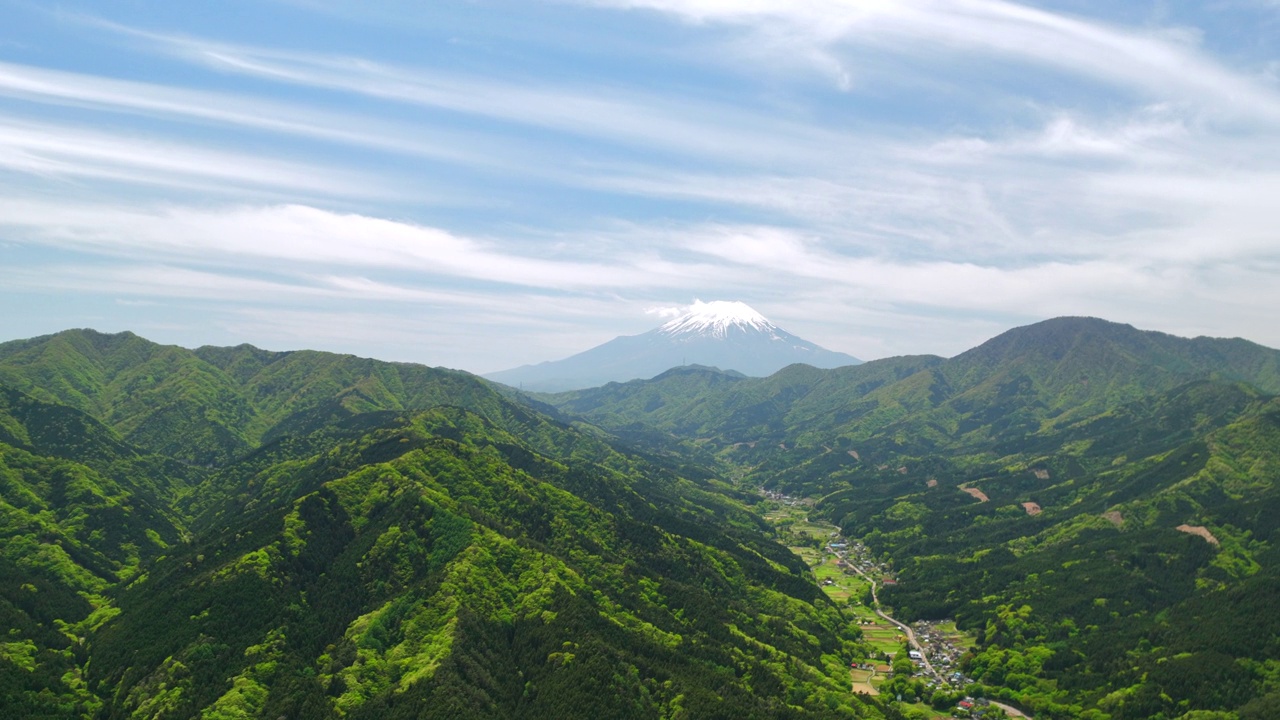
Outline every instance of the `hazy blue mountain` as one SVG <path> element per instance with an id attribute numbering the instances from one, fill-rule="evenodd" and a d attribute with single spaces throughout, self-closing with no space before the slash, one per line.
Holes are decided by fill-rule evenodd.
<path id="1" fill-rule="evenodd" d="M 903 621 L 953 619 L 978 640 L 957 664 L 975 691 L 1016 705 L 1038 718 L 1111 720 L 1277 718 L 1280 621 L 1272 610 L 1280 578 L 1280 352 L 1239 339 L 1182 338 L 1097 319 L 1067 317 L 1011 330 L 953 358 L 892 358 L 834 370 L 792 367 L 767 378 L 729 378 L 683 369 L 648 380 L 540 397 L 565 412 L 661 450 L 712 457 L 743 484 L 817 499 L 812 514 L 827 518 L 894 568 L 897 582 L 879 595 Z M 927 689 L 895 676 L 879 691 L 923 696 Z"/>
<path id="2" fill-rule="evenodd" d="M 728 378 L 697 371 L 664 374 L 653 379 L 549 395 L 542 398 L 558 408 L 615 431 L 641 423 L 659 431 L 707 439 L 716 447 L 725 448 L 746 443 L 817 447 L 864 440 L 881 433 L 907 433 L 915 444 L 927 440 L 945 447 L 963 440 L 984 443 L 996 437 L 1015 438 L 1043 427 L 1065 425 L 1122 404 L 1167 391 L 1194 380 L 1246 382 L 1268 393 L 1280 392 L 1280 352 L 1240 339 L 1182 338 L 1098 319 L 1067 317 L 1013 329 L 955 357 L 917 356 L 881 359 L 851 367 L 823 370 L 801 366 L 789 367 L 767 378 Z"/>
<path id="3" fill-rule="evenodd" d="M 688 363 L 654 377 L 534 398 L 465 373 L 309 351 L 272 353 L 247 346 L 191 350 L 157 345 L 133 335 L 73 331 L 0 345 L 0 620 L 11 630 L 0 646 L 0 707 L 14 717 L 405 718 L 446 717 L 911 717 L 886 699 L 922 697 L 941 709 L 955 700 L 930 691 L 921 675 L 895 674 L 873 699 L 850 694 L 848 663 L 872 651 L 842 603 L 832 603 L 760 516 L 760 487 L 808 497 L 811 517 L 828 519 L 890 567 L 898 582 L 879 594 L 900 620 L 954 620 L 975 642 L 954 665 L 970 680 L 963 692 L 998 699 L 1050 720 L 1247 720 L 1275 717 L 1280 700 L 1280 616 L 1273 612 L 1280 573 L 1280 352 L 1241 340 L 1185 339 L 1091 318 L 1061 318 L 1009 331 L 953 358 L 900 356 L 832 370 L 794 363 L 764 378 Z M 668 324 L 669 335 L 726 335 L 768 323 L 736 313 Z"/>
<path id="4" fill-rule="evenodd" d="M 246 346 L 191 350 L 152 343 L 134 335 L 75 330 L 0 345 L 0 658 L 0 716 L 7 718 L 377 718 L 881 718 L 879 706 L 848 693 L 847 658 L 869 656 L 856 625 L 820 591 L 804 563 L 775 540 L 768 525 L 747 507 L 755 498 L 690 465 L 693 473 L 628 450 L 594 427 L 570 427 L 502 387 L 462 372 L 309 351 L 273 353 Z"/>
<path id="5" fill-rule="evenodd" d="M 717 301 L 695 304 L 689 312 L 649 332 L 633 336 L 623 336 L 562 360 L 524 366 L 487 375 L 489 379 L 528 390 L 552 392 L 600 386 L 606 383 L 653 377 L 671 368 L 686 365 L 702 365 L 759 377 L 768 376 L 789 365 L 801 363 L 820 368 L 831 368 L 860 364 L 860 360 L 844 353 L 831 351 L 786 332 L 743 303 Z"/>

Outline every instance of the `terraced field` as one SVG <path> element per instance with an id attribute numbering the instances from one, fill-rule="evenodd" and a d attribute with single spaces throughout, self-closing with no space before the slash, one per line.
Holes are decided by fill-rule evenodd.
<path id="1" fill-rule="evenodd" d="M 869 581 L 855 572 L 848 572 L 840 564 L 840 558 L 823 548 L 838 532 L 836 526 L 811 522 L 807 518 L 808 508 L 803 506 L 780 506 L 769 509 L 763 516 L 777 528 L 781 540 L 810 566 L 818 584 L 830 598 L 849 612 L 876 653 L 891 655 L 901 652 L 905 637 L 900 629 L 886 621 L 864 604 L 862 599 L 869 589 Z M 879 670 L 851 669 L 851 686 L 854 691 L 877 696 L 879 687 L 889 678 L 889 666 L 879 658 L 868 658 L 879 666 Z"/>

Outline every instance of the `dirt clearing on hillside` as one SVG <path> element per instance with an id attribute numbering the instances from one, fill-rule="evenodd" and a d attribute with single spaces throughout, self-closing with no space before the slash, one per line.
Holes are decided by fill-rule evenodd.
<path id="1" fill-rule="evenodd" d="M 983 492 L 977 488 L 965 487 L 959 488 L 981 502 L 988 502 L 989 500 L 988 496 Z"/>
<path id="2" fill-rule="evenodd" d="M 1218 539 L 1204 526 L 1193 526 L 1184 524 L 1174 528 L 1178 531 L 1199 536 L 1216 547 L 1220 544 Z"/>

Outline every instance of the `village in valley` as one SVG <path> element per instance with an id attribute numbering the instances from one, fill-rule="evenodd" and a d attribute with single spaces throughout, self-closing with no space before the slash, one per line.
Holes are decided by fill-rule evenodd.
<path id="1" fill-rule="evenodd" d="M 956 628 L 954 621 L 919 621 L 909 625 L 896 621 L 886 607 L 879 606 L 878 589 L 899 582 L 893 568 L 875 557 L 863 543 L 845 538 L 837 526 L 809 516 L 814 501 L 764 489 L 764 518 L 775 527 L 780 539 L 809 565 L 820 587 L 839 606 L 846 609 L 875 653 L 867 658 L 850 658 L 851 691 L 876 696 L 891 679 L 906 674 L 920 682 L 911 685 L 924 691 L 918 699 L 897 693 L 897 698 L 916 711 L 915 717 L 932 719 L 958 717 L 1004 718 L 1008 708 L 964 694 L 964 688 L 972 681 L 961 672 L 961 658 L 974 644 L 973 638 Z M 930 702 L 936 697 L 947 698 L 945 710 Z M 904 652 L 910 663 L 901 662 Z"/>

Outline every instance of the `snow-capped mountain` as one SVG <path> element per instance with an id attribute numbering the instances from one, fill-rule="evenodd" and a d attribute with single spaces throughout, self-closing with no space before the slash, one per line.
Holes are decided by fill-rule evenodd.
<path id="1" fill-rule="evenodd" d="M 862 362 L 847 354 L 831 351 L 790 334 L 744 303 L 731 301 L 698 302 L 680 316 L 647 333 L 621 337 L 562 360 L 524 366 L 487 375 L 492 380 L 537 391 L 559 391 L 599 386 L 609 382 L 653 377 L 673 367 L 694 364 L 736 371 L 749 376 L 767 376 L 788 365 L 800 362 L 824 369 L 856 364 Z"/>
<path id="2" fill-rule="evenodd" d="M 780 330 L 759 313 L 744 303 L 735 301 L 715 301 L 707 303 L 697 301 L 683 314 L 658 328 L 656 332 L 672 337 L 693 335 L 725 338 L 736 329 L 747 332 L 754 331 L 774 335 Z"/>

